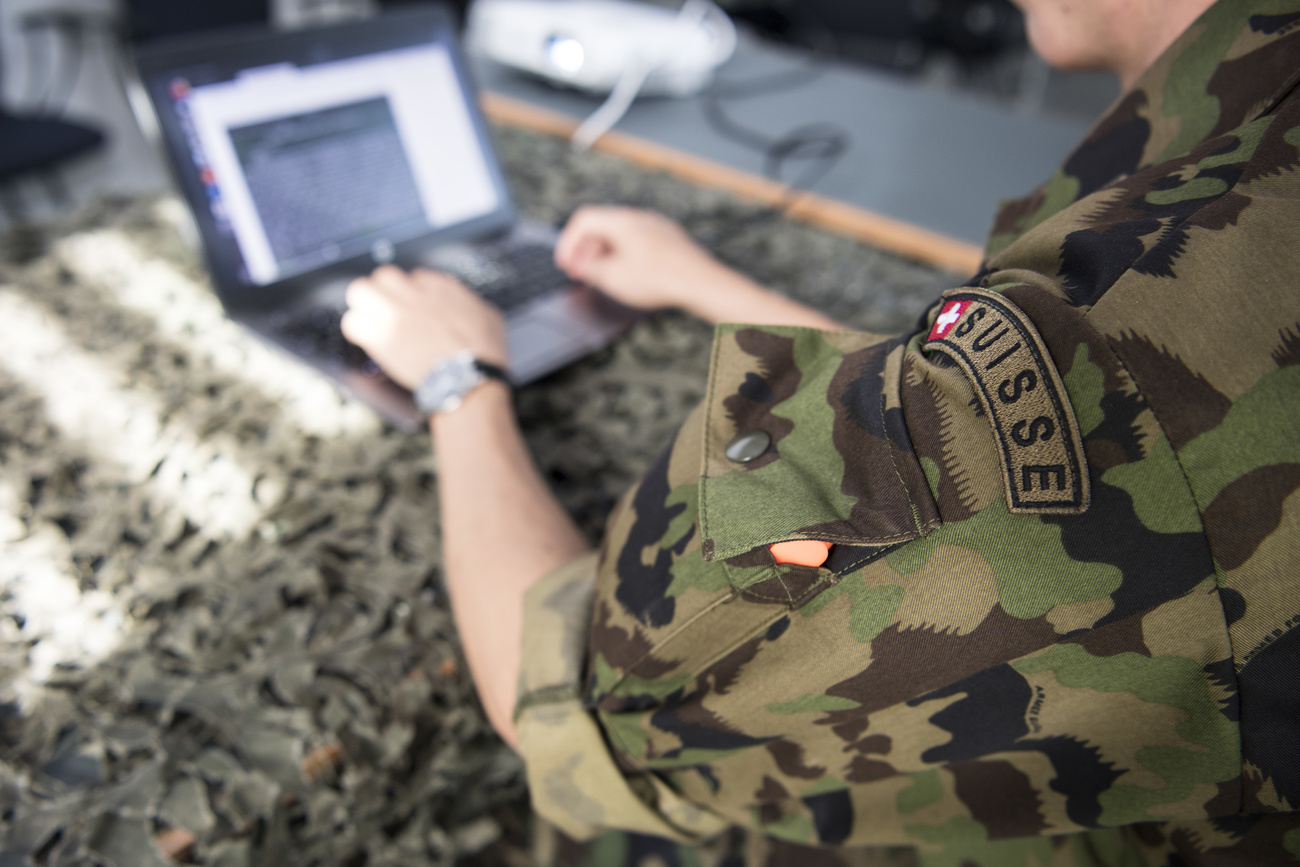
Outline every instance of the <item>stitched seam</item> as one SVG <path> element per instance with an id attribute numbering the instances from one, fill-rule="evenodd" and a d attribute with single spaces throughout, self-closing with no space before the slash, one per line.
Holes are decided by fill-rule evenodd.
<path id="1" fill-rule="evenodd" d="M 579 687 L 575 685 L 555 685 L 532 690 L 517 699 L 514 715 L 516 720 L 526 711 L 534 706 L 559 704 L 571 700 L 580 702 L 581 696 Z"/>
<path id="2" fill-rule="evenodd" d="M 1265 109 L 1256 115 L 1252 120 L 1256 120 L 1260 117 L 1271 114 L 1275 114 L 1278 107 L 1296 87 L 1300 80 L 1300 71 L 1292 75 L 1283 86 L 1279 88 Z"/>
<path id="3" fill-rule="evenodd" d="M 899 547 L 899 545 L 892 545 L 890 546 L 883 546 L 878 550 L 850 563 L 834 574 L 837 583 L 842 576 L 846 576 L 860 568 L 873 562 L 880 559 Z M 936 525 L 940 522 L 931 522 L 931 526 Z"/>
<path id="4" fill-rule="evenodd" d="M 690 672 L 690 679 L 698 678 L 700 673 L 707 670 L 712 665 L 758 634 L 766 632 L 780 618 L 790 616 L 787 610 L 780 610 L 764 620 L 753 630 L 743 635 L 737 640 L 703 661 L 696 669 Z M 630 764 L 642 771 L 655 774 L 656 769 L 652 768 L 642 760 L 633 758 L 630 751 L 612 727 L 601 726 L 602 730 L 611 741 L 617 740 L 624 759 Z M 597 710 L 600 714 L 625 713 L 630 711 L 603 711 Z M 629 712 L 641 714 L 648 712 L 641 710 Z"/>
<path id="5" fill-rule="evenodd" d="M 785 579 L 788 572 L 784 573 L 777 569 L 777 579 L 782 589 L 785 593 L 787 604 L 793 604 L 793 595 Z"/>
<path id="6" fill-rule="evenodd" d="M 1141 394 L 1144 402 L 1150 410 L 1160 426 L 1161 433 L 1168 442 L 1190 494 L 1196 506 L 1198 513 L 1198 519 L 1202 527 L 1202 535 L 1205 536 L 1203 518 L 1205 507 L 1201 502 L 1196 490 L 1187 473 L 1178 450 L 1173 445 L 1173 441 L 1169 436 L 1166 426 L 1154 404 L 1146 399 L 1145 393 L 1139 380 L 1127 366 L 1111 344 L 1111 338 L 1107 335 L 1102 335 L 1107 348 L 1115 360 Z M 1219 567 L 1215 560 L 1215 569 L 1217 574 Z M 1129 331 L 1135 338 L 1138 336 L 1134 332 Z M 1209 548 L 1208 536 L 1205 542 Z"/>
<path id="7" fill-rule="evenodd" d="M 1136 388 L 1155 419 L 1173 454 L 1187 489 L 1197 509 L 1202 538 L 1210 555 L 1215 577 L 1216 588 L 1219 592 L 1220 609 L 1225 637 L 1234 662 L 1233 671 L 1237 696 L 1240 703 L 1240 670 L 1237 665 L 1238 651 L 1228 624 L 1226 612 L 1222 612 L 1222 584 L 1223 572 L 1215 556 L 1204 527 L 1204 510 L 1195 487 L 1190 480 L 1178 449 L 1174 447 L 1164 422 L 1154 403 L 1148 400 L 1140 380 L 1128 367 L 1112 343 L 1112 338 L 1095 329 L 1093 330 L 1103 338 L 1102 342 L 1112 357 Z M 1245 754 L 1239 731 L 1238 740 L 1239 761 L 1244 772 Z M 1243 785 L 1238 807 L 1238 812 L 1244 809 L 1245 791 Z M 1091 308 L 1080 316 L 1092 327 L 1088 319 Z M 1080 429 L 1080 439 L 1081 445 L 1084 435 Z"/>
<path id="8" fill-rule="evenodd" d="M 741 591 L 741 595 L 753 600 L 793 603 L 793 595 L 780 575 L 775 576 L 784 592 L 784 598 L 779 594 L 767 594 L 753 591 L 753 589 Z"/>
<path id="9" fill-rule="evenodd" d="M 730 593 L 714 601 L 688 619 L 650 648 L 633 662 L 620 677 L 604 690 L 606 694 L 610 693 L 619 685 L 643 662 L 656 652 L 663 649 L 683 631 L 717 607 L 734 599 L 737 595 L 737 591 L 732 587 Z"/>
<path id="10" fill-rule="evenodd" d="M 859 546 L 887 546 L 891 543 L 911 541 L 916 538 L 916 534 L 911 532 L 882 536 L 875 536 L 869 540 L 859 536 L 853 536 L 825 533 L 799 537 L 825 541 L 844 542 Z M 714 553 L 717 559 L 726 559 L 755 549 L 753 548 L 743 548 L 733 552 L 729 549 Z M 923 525 L 926 529 L 942 524 L 942 519 L 936 518 Z"/>
<path id="11" fill-rule="evenodd" d="M 788 603 L 794 598 L 784 579 L 784 574 L 776 565 L 768 568 L 771 573 L 770 577 L 754 583 L 748 588 L 741 590 L 732 584 L 733 588 L 739 590 L 742 596 L 746 595 L 753 599 L 773 601 L 783 601 L 779 595 L 768 595 L 761 593 L 753 593 L 752 588 L 768 580 L 775 579 L 778 583 L 785 595 L 784 601 Z M 728 580 L 731 584 L 731 576 L 728 570 Z"/>
<path id="12" fill-rule="evenodd" d="M 788 592 L 784 599 L 779 595 L 766 595 L 758 593 L 746 592 L 741 595 L 749 601 L 753 601 L 761 603 L 768 602 L 775 602 L 779 603 L 788 602 L 789 598 Z"/>
<path id="13" fill-rule="evenodd" d="M 701 464 L 699 470 L 700 485 L 699 502 L 700 526 L 702 543 L 707 542 L 709 521 L 706 500 L 706 494 L 708 478 L 707 473 L 712 448 L 713 412 L 713 400 L 716 388 L 722 341 L 719 338 L 717 326 L 715 329 L 713 343 L 713 350 L 710 360 L 710 373 L 705 399 L 704 443 L 701 452 Z"/>
<path id="14" fill-rule="evenodd" d="M 907 499 L 917 533 L 924 533 L 919 518 L 919 512 L 911 493 L 899 470 L 894 452 L 895 448 L 893 440 L 890 436 L 885 417 L 885 409 L 886 399 L 883 387 L 882 389 L 879 406 L 881 429 L 885 436 L 887 442 L 890 459 L 891 467 L 903 490 Z M 900 359 L 900 377 L 902 362 Z"/>
<path id="15" fill-rule="evenodd" d="M 791 603 L 791 610 L 796 610 L 801 607 L 821 592 L 829 587 L 839 583 L 839 578 L 834 575 L 828 575 L 823 577 L 809 587 L 807 591 L 797 600 Z"/>
<path id="16" fill-rule="evenodd" d="M 733 567 L 727 564 L 724 560 L 721 564 L 728 583 L 734 593 L 743 594 L 749 592 L 750 588 L 776 577 L 778 577 L 776 563 L 761 566 L 764 571 L 761 576 L 742 587 L 733 578 Z"/>

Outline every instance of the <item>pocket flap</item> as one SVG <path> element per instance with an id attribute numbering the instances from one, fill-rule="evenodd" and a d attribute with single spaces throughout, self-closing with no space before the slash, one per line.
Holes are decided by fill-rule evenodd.
<path id="1" fill-rule="evenodd" d="M 835 332 L 784 326 L 720 325 L 716 332 L 708 389 L 700 493 L 700 525 L 705 559 L 728 559 L 774 543 L 794 539 L 816 539 L 859 546 L 891 546 L 921 536 L 940 523 L 938 512 L 908 436 L 899 397 L 904 341 L 857 332 Z"/>

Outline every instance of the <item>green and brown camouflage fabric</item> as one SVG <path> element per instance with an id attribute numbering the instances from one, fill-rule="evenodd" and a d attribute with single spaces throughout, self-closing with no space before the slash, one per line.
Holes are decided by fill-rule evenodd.
<path id="1" fill-rule="evenodd" d="M 557 577 L 530 598 L 527 630 L 586 629 L 585 662 L 575 641 L 566 681 L 525 671 L 519 722 L 537 809 L 575 839 L 619 826 L 649 834 L 597 838 L 591 863 L 880 864 L 897 854 L 933 865 L 1289 863 L 1300 860 L 1300 457 L 1300 79 L 1300 0 L 1220 0 L 1112 108 L 1043 190 L 1002 210 L 982 272 L 938 301 L 915 333 L 898 337 L 735 324 L 718 328 L 707 399 L 613 514 L 598 564 Z M 767 546 L 796 538 L 833 542 L 822 567 L 776 564 Z M 771 443 L 746 464 L 726 457 L 733 438 L 756 431 Z"/>

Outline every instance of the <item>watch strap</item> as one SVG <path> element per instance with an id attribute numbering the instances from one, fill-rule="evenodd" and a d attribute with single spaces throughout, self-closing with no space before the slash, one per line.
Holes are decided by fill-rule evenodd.
<path id="1" fill-rule="evenodd" d="M 486 378 L 495 379 L 510 385 L 509 375 L 505 369 L 497 365 L 474 358 L 473 361 L 474 368 L 484 375 Z"/>
<path id="2" fill-rule="evenodd" d="M 459 407 L 466 396 L 489 379 L 495 379 L 509 384 L 508 372 L 500 366 L 474 358 L 470 350 L 463 350 L 445 357 L 439 361 L 421 384 L 414 390 L 413 395 L 417 408 L 425 414 L 452 411 Z"/>

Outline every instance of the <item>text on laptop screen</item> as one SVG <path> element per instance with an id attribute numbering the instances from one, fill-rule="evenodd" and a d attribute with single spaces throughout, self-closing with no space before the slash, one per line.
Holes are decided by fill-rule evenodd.
<path id="1" fill-rule="evenodd" d="M 170 82 L 170 94 L 218 226 L 232 235 L 243 263 L 240 277 L 261 286 L 373 250 L 382 261 L 384 247 L 493 212 L 500 203 L 446 46 L 434 43 L 302 66 L 287 63 L 246 70 L 228 80 L 198 84 L 179 79 Z"/>

